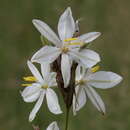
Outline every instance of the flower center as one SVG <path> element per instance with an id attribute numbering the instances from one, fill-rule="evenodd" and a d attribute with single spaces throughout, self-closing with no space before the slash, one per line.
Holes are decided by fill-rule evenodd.
<path id="1" fill-rule="evenodd" d="M 78 80 L 76 81 L 76 85 L 81 85 L 85 84 L 86 81 L 81 79 L 82 80 Z"/>
<path id="2" fill-rule="evenodd" d="M 49 88 L 48 87 L 48 85 L 44 85 L 40 88 L 45 89 Z"/>
<path id="3" fill-rule="evenodd" d="M 69 49 L 68 47 L 64 47 L 60 50 L 64 53 L 66 53 L 70 50 Z"/>

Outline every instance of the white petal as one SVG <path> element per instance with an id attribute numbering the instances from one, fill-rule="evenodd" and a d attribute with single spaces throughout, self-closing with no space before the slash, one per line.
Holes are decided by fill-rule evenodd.
<path id="1" fill-rule="evenodd" d="M 100 60 L 99 54 L 94 51 L 87 49 L 82 50 L 80 53 L 81 57 L 80 61 L 81 60 L 83 64 L 84 65 L 89 68 L 90 68 L 99 62 Z"/>
<path id="2" fill-rule="evenodd" d="M 89 99 L 90 99 L 92 103 L 98 110 L 99 111 L 103 114 L 105 114 L 105 112 L 106 112 L 104 103 L 101 98 L 95 90 L 91 87 L 88 86 L 84 89 L 86 89 L 86 92 Z"/>
<path id="3" fill-rule="evenodd" d="M 56 87 L 57 86 L 56 77 L 56 73 L 54 72 L 50 72 L 52 73 L 48 73 L 50 74 L 46 76 L 44 80 L 44 83 L 48 85 L 50 87 Z"/>
<path id="4" fill-rule="evenodd" d="M 42 76 L 41 75 L 35 66 L 29 61 L 27 63 L 30 70 L 36 79 L 40 82 L 44 81 L 43 80 Z"/>
<path id="5" fill-rule="evenodd" d="M 78 37 L 78 40 L 83 41 L 81 42 L 87 43 L 91 42 L 101 35 L 101 33 L 99 32 L 89 32 L 91 33 L 87 33 L 82 35 Z"/>
<path id="6" fill-rule="evenodd" d="M 42 63 L 41 66 L 41 71 L 44 78 L 46 78 L 50 73 L 50 64 L 46 63 Z"/>
<path id="7" fill-rule="evenodd" d="M 82 78 L 86 78 L 85 77 L 87 73 L 87 70 L 89 70 L 85 68 L 87 67 L 81 66 L 81 74 Z"/>
<path id="8" fill-rule="evenodd" d="M 85 86 L 77 86 L 75 90 L 75 94 L 73 100 L 73 111 L 75 116 L 76 113 L 74 112 L 79 111 L 83 106 L 84 108 L 84 106 L 86 103 L 87 99 L 84 88 L 83 87 Z"/>
<path id="9" fill-rule="evenodd" d="M 45 36 L 48 40 L 54 44 L 59 47 L 60 45 L 61 47 L 61 42 L 57 36 L 53 31 L 47 24 L 42 21 L 34 19 L 33 21 L 32 21 L 34 25 L 41 34 L 41 35 Z"/>
<path id="10" fill-rule="evenodd" d="M 81 66 L 79 64 L 76 69 L 76 81 L 81 79 Z"/>
<path id="11" fill-rule="evenodd" d="M 56 77 L 56 73 L 55 72 L 51 72 L 48 77 L 47 82 L 50 87 L 52 87 L 57 86 Z"/>
<path id="12" fill-rule="evenodd" d="M 56 121 L 55 121 L 51 123 L 46 130 L 59 130 L 59 128 Z"/>
<path id="13" fill-rule="evenodd" d="M 83 49 L 83 50 L 79 52 L 75 51 L 71 51 L 70 54 L 71 56 L 75 57 L 76 62 L 80 63 L 82 65 L 87 68 L 90 68 L 99 62 L 100 60 L 99 54 L 94 51 L 87 49 Z"/>
<path id="14" fill-rule="evenodd" d="M 40 86 L 36 84 L 35 86 L 34 84 L 31 86 L 29 86 L 24 89 L 21 93 L 22 96 L 25 102 L 33 102 L 37 100 L 39 98 L 40 94 Z"/>
<path id="15" fill-rule="evenodd" d="M 76 69 L 76 81 L 79 80 L 84 79 L 84 78 L 86 75 L 87 69 L 79 64 L 78 65 Z"/>
<path id="16" fill-rule="evenodd" d="M 100 88 L 105 89 L 113 87 L 118 84 L 122 81 L 122 77 L 115 73 L 106 71 L 98 71 L 100 72 L 96 72 L 92 74 L 88 77 L 89 82 L 88 83 L 92 86 L 97 87 L 95 88 Z"/>
<path id="17" fill-rule="evenodd" d="M 65 11 L 60 17 L 58 24 L 58 32 L 61 40 L 66 40 L 64 39 L 71 38 L 72 37 L 74 32 L 75 32 L 75 24 L 74 20 L 72 16 L 71 8 L 69 6 Z"/>
<path id="18" fill-rule="evenodd" d="M 59 49 L 55 47 L 49 46 L 44 46 L 44 47 L 37 51 L 33 56 L 31 60 L 33 62 L 41 63 L 41 64 L 45 62 L 46 63 L 51 63 L 56 60 L 56 59 L 60 54 L 61 53 Z"/>
<path id="19" fill-rule="evenodd" d="M 29 120 L 30 122 L 34 120 L 34 119 L 42 104 L 44 98 L 45 92 L 46 91 L 43 91 L 40 96 L 34 107 L 29 116 Z"/>
<path id="20" fill-rule="evenodd" d="M 49 87 L 57 86 L 56 79 L 56 73 L 54 72 L 50 72 L 50 68 L 51 70 L 50 65 L 51 64 L 46 63 L 42 63 L 44 64 L 41 64 L 42 76 L 43 74 L 45 84 L 48 84 Z"/>
<path id="21" fill-rule="evenodd" d="M 51 112 L 55 114 L 61 114 L 62 112 L 59 105 L 58 98 L 56 94 L 52 89 L 48 88 L 46 94 L 47 104 L 50 111 Z"/>
<path id="22" fill-rule="evenodd" d="M 71 69 L 71 65 L 69 57 L 67 54 L 62 54 L 61 63 L 61 69 L 64 82 L 64 87 L 66 88 L 68 86 L 70 79 Z"/>

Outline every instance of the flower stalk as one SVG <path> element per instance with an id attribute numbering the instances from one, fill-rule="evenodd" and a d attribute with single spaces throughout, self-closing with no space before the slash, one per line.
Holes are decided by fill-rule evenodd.
<path id="1" fill-rule="evenodd" d="M 70 108 L 66 108 L 66 113 L 65 126 L 65 130 L 68 130 L 69 122 L 69 114 Z"/>

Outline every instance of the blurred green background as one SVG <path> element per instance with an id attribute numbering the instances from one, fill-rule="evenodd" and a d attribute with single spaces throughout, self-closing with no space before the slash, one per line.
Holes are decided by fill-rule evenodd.
<path id="1" fill-rule="evenodd" d="M 0 0 L 0 130 L 32 130 L 32 124 L 37 124 L 42 128 L 39 130 L 45 130 L 49 123 L 54 120 L 58 120 L 61 128 L 63 128 L 64 122 L 64 115 L 55 116 L 50 113 L 47 108 L 45 104 L 42 107 L 42 108 L 38 114 L 38 119 L 37 117 L 31 125 L 28 121 L 28 117 L 29 113 L 32 109 L 35 103 L 24 103 L 20 95 L 20 91 L 24 88 L 21 87 L 22 79 L 23 75 L 30 75 L 30 72 L 27 67 L 26 62 L 42 45 L 40 40 L 40 36 L 32 24 L 32 19 L 37 18 L 41 19 L 47 23 L 56 31 L 58 19 L 60 15 L 65 9 L 67 6 L 71 6 L 75 19 L 80 18 L 82 19 L 80 26 L 80 30 L 81 34 L 86 32 L 97 31 L 102 32 L 102 35 L 96 40 L 92 44 L 91 48 L 101 54 L 102 60 L 101 64 L 102 70 L 109 70 L 117 73 L 122 75 L 124 79 L 122 83 L 116 87 L 108 90 L 97 90 L 102 97 L 106 105 L 107 109 L 107 114 L 103 117 L 94 107 L 89 100 L 86 105 L 78 114 L 75 118 L 71 113 L 70 121 L 70 130 L 80 130 L 78 129 L 87 130 L 130 130 L 130 80 L 129 82 L 130 75 L 130 15 L 130 0 L 11 0 L 13 1 L 5 0 Z M 62 105 L 63 103 L 62 98 L 60 101 Z M 59 93 L 59 97 L 61 96 Z"/>

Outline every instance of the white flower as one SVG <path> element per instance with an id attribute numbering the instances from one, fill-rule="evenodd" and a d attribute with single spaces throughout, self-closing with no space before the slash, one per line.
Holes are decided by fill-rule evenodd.
<path id="1" fill-rule="evenodd" d="M 122 77 L 117 74 L 116 74 L 112 72 L 105 71 L 101 71 L 95 72 L 98 70 L 98 66 L 95 67 L 91 69 L 86 70 L 86 69 L 80 66 L 78 66 L 76 70 L 76 82 L 77 86 L 75 90 L 76 91 L 73 100 L 73 111 L 75 116 L 77 110 L 78 112 L 85 104 L 88 98 L 90 99 L 92 103 L 98 110 L 104 114 L 105 112 L 105 106 L 101 98 L 98 94 L 93 88 L 93 87 L 98 88 L 105 89 L 114 87 L 116 85 L 121 82 L 122 78 Z"/>
<path id="2" fill-rule="evenodd" d="M 59 128 L 56 121 L 55 121 L 51 123 L 46 130 L 59 130 Z"/>
<path id="3" fill-rule="evenodd" d="M 91 50 L 87 49 L 85 49 L 79 52 L 79 47 L 83 45 L 96 39 L 100 34 L 99 32 L 93 32 L 85 34 L 75 38 L 73 38 L 73 36 L 75 32 L 76 27 L 75 22 L 72 16 L 72 13 L 70 8 L 69 6 L 61 16 L 60 16 L 58 24 L 58 31 L 59 37 L 55 34 L 53 30 L 45 23 L 39 20 L 33 20 L 33 23 L 34 25 L 41 34 L 42 35 L 47 38 L 50 42 L 51 42 L 56 46 L 45 46 L 36 52 L 33 56 L 31 60 L 32 62 L 36 62 L 41 63 L 46 62 L 51 63 L 57 59 L 60 54 L 61 54 L 61 68 L 64 82 L 64 86 L 67 87 L 69 83 L 71 70 L 72 61 L 74 60 L 79 63 L 87 67 L 91 67 L 101 60 L 100 59 L 99 55 L 95 52 Z"/>
<path id="4" fill-rule="evenodd" d="M 55 75 L 57 75 L 53 72 L 50 72 L 50 66 L 47 64 L 41 64 L 41 70 L 42 76 L 39 72 L 35 66 L 29 61 L 27 62 L 28 66 L 34 77 L 30 76 L 31 77 L 25 77 L 24 79 L 27 81 L 35 81 L 35 83 L 29 84 L 22 84 L 25 86 L 29 86 L 25 88 L 21 94 L 25 102 L 33 102 L 37 100 L 37 101 L 34 107 L 29 116 L 29 121 L 31 121 L 35 118 L 36 114 L 40 108 L 42 104 L 44 98 L 46 95 L 47 104 L 50 111 L 51 112 L 55 114 L 59 114 L 62 113 L 62 112 L 59 105 L 57 96 L 55 92 L 54 92 L 52 88 L 57 85 L 56 84 Z"/>

